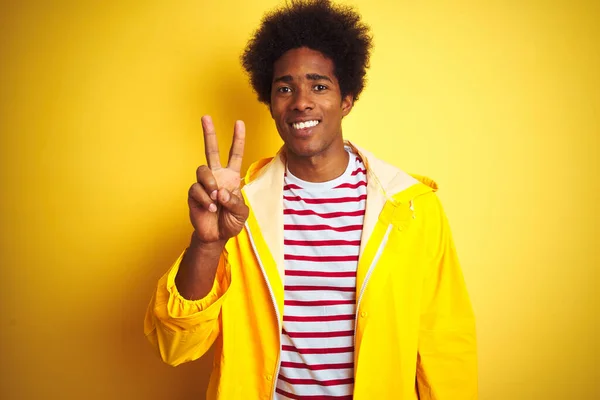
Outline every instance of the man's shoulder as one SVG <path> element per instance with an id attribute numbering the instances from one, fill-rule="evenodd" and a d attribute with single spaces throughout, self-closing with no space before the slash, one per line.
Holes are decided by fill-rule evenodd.
<path id="1" fill-rule="evenodd" d="M 376 156 L 369 151 L 356 145 L 352 145 L 353 149 L 359 154 L 366 166 L 369 173 L 369 178 L 377 180 L 376 184 L 380 185 L 383 190 L 390 195 L 396 195 L 410 189 L 412 190 L 419 189 L 422 191 L 437 191 L 438 187 L 435 181 L 427 177 L 421 175 L 408 173 L 396 166 Z"/>
<path id="2" fill-rule="evenodd" d="M 277 155 L 272 157 L 262 158 L 255 161 L 250 165 L 247 171 L 245 181 L 247 184 L 257 178 L 260 173 L 268 164 L 272 163 Z"/>
<path id="3" fill-rule="evenodd" d="M 437 191 L 438 187 L 437 183 L 433 180 L 425 176 L 408 173 L 396 166 L 376 156 L 369 151 L 352 143 L 347 141 L 346 145 L 350 147 L 353 153 L 358 155 L 367 169 L 367 180 L 373 180 L 373 183 L 381 188 L 383 192 L 391 196 L 394 196 L 406 191 Z M 247 185 L 256 180 L 265 173 L 278 174 L 284 170 L 284 155 L 281 149 L 278 153 L 271 157 L 262 158 L 252 163 L 248 169 L 243 183 Z"/>
<path id="4" fill-rule="evenodd" d="M 281 174 L 285 171 L 285 163 L 282 157 L 282 148 L 275 155 L 270 157 L 260 158 L 253 162 L 249 167 L 242 181 L 242 186 L 247 186 L 254 183 L 265 174 L 267 175 L 267 180 L 273 179 L 273 176 Z"/>

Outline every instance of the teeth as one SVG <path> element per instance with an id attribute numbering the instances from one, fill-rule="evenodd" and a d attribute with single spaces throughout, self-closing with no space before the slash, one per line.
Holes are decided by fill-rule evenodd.
<path id="1" fill-rule="evenodd" d="M 319 121 L 315 120 L 311 121 L 307 121 L 305 122 L 293 123 L 292 126 L 296 129 L 303 129 L 313 127 L 319 124 Z"/>

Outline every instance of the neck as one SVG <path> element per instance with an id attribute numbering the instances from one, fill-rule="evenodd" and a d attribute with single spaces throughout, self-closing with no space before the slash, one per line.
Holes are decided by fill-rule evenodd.
<path id="1" fill-rule="evenodd" d="M 309 182 L 326 182 L 334 179 L 342 175 L 345 171 L 348 165 L 348 152 L 345 150 L 343 140 L 338 143 L 333 144 L 327 150 L 319 154 L 307 157 L 299 156 L 289 151 L 287 153 L 287 163 L 289 171 L 295 176 L 300 179 Z"/>

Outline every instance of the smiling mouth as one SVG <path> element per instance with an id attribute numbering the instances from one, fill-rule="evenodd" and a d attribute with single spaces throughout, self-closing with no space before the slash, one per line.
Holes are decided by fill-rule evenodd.
<path id="1" fill-rule="evenodd" d="M 305 121 L 301 122 L 293 123 L 291 125 L 294 129 L 299 130 L 311 128 L 316 126 L 321 122 L 317 120 L 311 120 L 309 121 Z"/>

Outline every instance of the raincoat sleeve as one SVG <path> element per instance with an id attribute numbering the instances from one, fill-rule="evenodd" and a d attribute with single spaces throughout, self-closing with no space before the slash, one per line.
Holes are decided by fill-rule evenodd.
<path id="1" fill-rule="evenodd" d="M 163 361 L 172 366 L 197 359 L 207 352 L 220 333 L 220 321 L 221 307 L 230 284 L 230 268 L 227 262 L 226 251 L 221 254 L 212 290 L 203 298 L 196 300 L 187 300 L 180 295 L 175 284 L 175 279 L 183 254 L 179 258 L 166 274 L 160 279 L 155 293 L 148 307 L 144 323 L 144 331 L 146 336 L 158 351 Z"/>
<path id="2" fill-rule="evenodd" d="M 427 237 L 431 240 L 429 247 L 430 263 L 424 281 L 419 338 L 417 376 L 417 387 L 420 400 L 470 400 L 477 399 L 477 366 L 475 320 L 447 220 L 437 196 L 431 196 L 432 212 L 428 219 Z"/>

